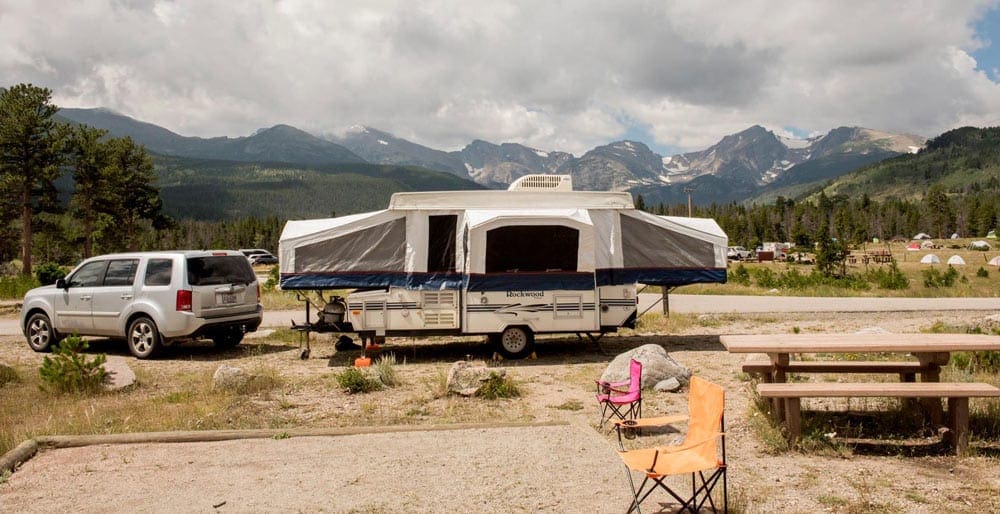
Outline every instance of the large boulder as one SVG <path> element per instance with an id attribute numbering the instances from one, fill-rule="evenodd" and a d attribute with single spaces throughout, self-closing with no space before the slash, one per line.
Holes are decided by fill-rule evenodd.
<path id="1" fill-rule="evenodd" d="M 465 396 L 472 396 L 478 391 L 485 381 L 493 375 L 502 377 L 505 376 L 506 370 L 502 368 L 489 368 L 485 366 L 474 366 L 467 362 L 463 361 L 458 361 L 453 364 L 449 370 L 447 378 L 447 389 L 449 393 L 459 394 Z"/>
<path id="2" fill-rule="evenodd" d="M 136 376 L 133 370 L 128 366 L 127 361 L 124 357 L 116 356 L 109 356 L 102 366 L 107 373 L 107 378 L 103 386 L 107 390 L 119 390 L 127 388 L 135 384 L 136 380 Z"/>
<path id="3" fill-rule="evenodd" d="M 248 384 L 251 378 L 243 369 L 225 364 L 221 364 L 214 373 L 213 378 L 212 389 L 233 390 L 241 388 Z"/>
<path id="4" fill-rule="evenodd" d="M 691 375 L 691 371 L 671 358 L 663 347 L 655 344 L 646 344 L 618 355 L 612 361 L 601 376 L 601 381 L 614 382 L 621 382 L 629 380 L 629 368 L 630 360 L 634 359 L 642 362 L 642 388 L 649 388 L 660 382 L 674 377 L 680 384 L 687 384 Z"/>

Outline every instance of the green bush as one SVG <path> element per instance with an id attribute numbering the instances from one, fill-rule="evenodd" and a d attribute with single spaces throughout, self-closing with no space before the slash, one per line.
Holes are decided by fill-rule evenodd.
<path id="1" fill-rule="evenodd" d="M 880 289 L 898 290 L 907 289 L 909 286 L 909 282 L 905 274 L 899 268 L 894 259 L 888 268 L 879 267 L 868 272 L 869 277 Z"/>
<path id="2" fill-rule="evenodd" d="M 988 278 L 989 274 L 988 270 L 983 267 L 981 267 L 976 271 L 976 276 L 982 278 Z"/>
<path id="3" fill-rule="evenodd" d="M 482 398 L 489 399 L 512 398 L 521 396 L 521 392 L 519 386 L 511 379 L 495 372 L 491 372 L 489 377 L 476 392 L 475 395 Z"/>
<path id="4" fill-rule="evenodd" d="M 981 351 L 977 352 L 956 352 L 952 353 L 950 363 L 954 367 L 972 373 L 1000 373 L 1000 351 Z"/>
<path id="5" fill-rule="evenodd" d="M 741 262 L 735 269 L 728 274 L 728 281 L 740 285 L 749 286 L 751 282 L 750 275 L 746 267 Z"/>
<path id="6" fill-rule="evenodd" d="M 270 268 L 268 273 L 268 277 L 263 285 L 263 289 L 268 292 L 276 290 L 279 283 L 279 266 L 275 265 Z"/>
<path id="7" fill-rule="evenodd" d="M 51 356 L 46 356 L 40 369 L 40 376 L 43 383 L 40 387 L 51 392 L 66 393 L 72 392 L 91 393 L 99 391 L 107 378 L 107 373 L 103 366 L 106 360 L 106 355 L 99 354 L 91 358 L 81 353 L 88 348 L 88 344 L 81 337 L 73 335 L 66 338 L 55 347 Z"/>
<path id="8" fill-rule="evenodd" d="M 776 288 L 780 286 L 780 280 L 775 272 L 768 268 L 755 268 L 752 273 L 753 278 L 756 284 L 760 287 L 771 289 Z"/>
<path id="9" fill-rule="evenodd" d="M 950 287 L 954 285 L 959 276 L 958 272 L 953 266 L 949 265 L 947 271 L 943 272 L 943 273 L 934 268 L 922 270 L 922 274 L 924 279 L 924 283 L 925 287 Z"/>
<path id="10" fill-rule="evenodd" d="M 52 262 L 48 262 L 41 265 L 36 268 L 35 276 L 41 285 L 47 285 L 54 284 L 57 280 L 66 277 L 66 270 L 57 264 Z"/>
<path id="11" fill-rule="evenodd" d="M 382 385 L 380 380 L 372 378 L 365 371 L 360 368 L 350 366 L 345 368 L 342 372 L 335 376 L 339 385 L 350 394 L 363 393 L 369 392 L 381 389 Z"/>

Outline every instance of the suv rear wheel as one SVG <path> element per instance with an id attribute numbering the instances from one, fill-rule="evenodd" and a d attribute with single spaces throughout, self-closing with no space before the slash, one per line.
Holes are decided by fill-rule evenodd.
<path id="1" fill-rule="evenodd" d="M 127 338 L 128 345 L 131 352 L 134 356 L 140 359 L 144 359 L 149 358 L 157 352 L 161 346 L 161 338 L 155 323 L 148 317 L 143 316 L 137 318 L 131 322 L 128 329 Z"/>

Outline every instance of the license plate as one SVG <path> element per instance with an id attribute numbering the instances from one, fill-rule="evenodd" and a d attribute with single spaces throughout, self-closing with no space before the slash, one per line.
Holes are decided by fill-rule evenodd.
<path id="1" fill-rule="evenodd" d="M 224 305 L 231 304 L 235 304 L 237 301 L 237 295 L 234 293 L 220 293 L 218 296 L 218 303 Z"/>

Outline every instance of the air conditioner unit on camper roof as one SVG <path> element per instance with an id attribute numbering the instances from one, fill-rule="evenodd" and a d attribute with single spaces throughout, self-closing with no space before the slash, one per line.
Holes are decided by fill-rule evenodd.
<path id="1" fill-rule="evenodd" d="M 573 191 L 571 175 L 557 175 L 533 174 L 520 177 L 509 186 L 508 190 L 512 191 L 516 190 L 557 191 Z"/>

